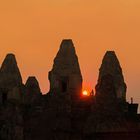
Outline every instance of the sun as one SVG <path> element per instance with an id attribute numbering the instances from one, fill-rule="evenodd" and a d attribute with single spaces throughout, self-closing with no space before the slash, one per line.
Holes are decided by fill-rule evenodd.
<path id="1" fill-rule="evenodd" d="M 84 96 L 88 96 L 88 91 L 86 90 L 84 90 L 83 93 Z"/>

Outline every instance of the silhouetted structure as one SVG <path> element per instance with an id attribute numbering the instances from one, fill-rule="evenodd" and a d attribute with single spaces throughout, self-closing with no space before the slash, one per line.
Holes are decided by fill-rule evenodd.
<path id="1" fill-rule="evenodd" d="M 56 58 L 55 56 L 53 67 L 51 71 L 49 73 L 50 88 L 50 92 L 55 92 L 69 94 L 74 98 L 77 96 L 78 97 L 82 90 L 82 77 L 81 73 L 77 56 L 75 50 L 74 45 L 71 39 L 66 39 L 68 40 L 63 40 L 60 46 L 60 48 L 58 52 Z"/>
<path id="2" fill-rule="evenodd" d="M 40 101 L 41 96 L 41 92 L 38 81 L 37 81 L 36 77 L 32 76 L 30 76 L 27 80 L 25 86 L 27 91 L 26 98 L 27 104 L 33 104 L 38 102 L 39 101 Z"/>
<path id="3" fill-rule="evenodd" d="M 121 140 L 125 139 L 130 140 L 140 140 L 140 115 L 137 114 L 138 104 L 133 103 L 133 98 L 130 104 L 126 101 L 126 86 L 119 61 L 114 51 L 107 51 L 103 59 L 99 74 L 98 82 L 96 86 L 96 91 L 95 95 L 92 89 L 90 96 L 81 96 L 82 88 L 82 77 L 78 60 L 73 43 L 71 39 L 66 39 L 61 42 L 60 48 L 54 60 L 53 69 L 49 72 L 50 90 L 46 95 L 41 95 L 39 84 L 37 80 L 34 76 L 29 77 L 24 86 L 21 76 L 14 54 L 8 54 L 5 59 L 0 70 L 0 139 L 3 140 L 97 140 Z"/>
<path id="4" fill-rule="evenodd" d="M 14 88 L 22 85 L 22 80 L 20 72 L 18 67 L 17 64 L 14 54 L 8 54 L 4 60 L 0 69 L 0 103 L 5 104 L 6 101 L 8 97 L 8 93 Z"/>
<path id="5" fill-rule="evenodd" d="M 126 101 L 126 85 L 124 81 L 124 78 L 122 73 L 122 69 L 119 62 L 117 57 L 114 51 L 107 51 L 103 59 L 102 64 L 100 68 L 98 83 L 96 87 L 96 95 L 101 94 L 103 93 L 100 93 L 102 89 L 100 86 L 104 86 L 100 84 L 103 84 L 103 80 L 106 79 L 105 83 L 108 79 L 108 82 L 111 82 L 107 84 L 111 85 L 113 83 L 115 95 L 113 96 L 115 96 L 119 99 Z M 110 87 L 105 87 L 108 88 Z"/>

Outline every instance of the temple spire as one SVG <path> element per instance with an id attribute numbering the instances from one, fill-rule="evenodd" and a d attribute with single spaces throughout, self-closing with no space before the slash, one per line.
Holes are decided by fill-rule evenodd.
<path id="1" fill-rule="evenodd" d="M 81 93 L 82 85 L 82 77 L 79 64 L 74 45 L 71 39 L 64 39 L 61 43 L 60 48 L 54 60 L 53 68 L 52 69 L 49 73 L 50 87 L 50 91 L 56 91 L 70 93 L 76 94 L 80 94 Z"/>

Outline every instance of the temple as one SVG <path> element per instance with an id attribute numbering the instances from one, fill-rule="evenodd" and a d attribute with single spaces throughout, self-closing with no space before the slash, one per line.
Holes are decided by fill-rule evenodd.
<path id="1" fill-rule="evenodd" d="M 35 76 L 29 76 L 25 84 L 23 83 L 19 68 L 14 54 L 8 54 L 4 60 L 0 69 L 0 140 L 125 140 L 123 139 L 132 140 L 140 140 L 140 114 L 138 114 L 138 104 L 134 102 L 132 96 L 130 104 L 126 99 L 126 94 L 127 88 L 120 63 L 114 51 L 107 51 L 103 58 L 99 73 L 97 84 L 95 88 L 95 92 L 92 90 L 89 96 L 81 96 L 82 92 L 82 84 L 83 80 L 78 59 L 73 41 L 70 39 L 63 39 L 60 45 L 60 48 L 54 60 L 53 66 L 50 72 L 48 72 L 48 77 L 50 84 L 50 91 L 43 96 L 41 92 L 38 80 Z"/>

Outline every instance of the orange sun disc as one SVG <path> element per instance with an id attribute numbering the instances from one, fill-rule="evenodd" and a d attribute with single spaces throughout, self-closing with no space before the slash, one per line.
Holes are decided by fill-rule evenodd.
<path id="1" fill-rule="evenodd" d="M 85 90 L 84 89 L 83 94 L 84 96 L 88 96 L 88 92 Z"/>

